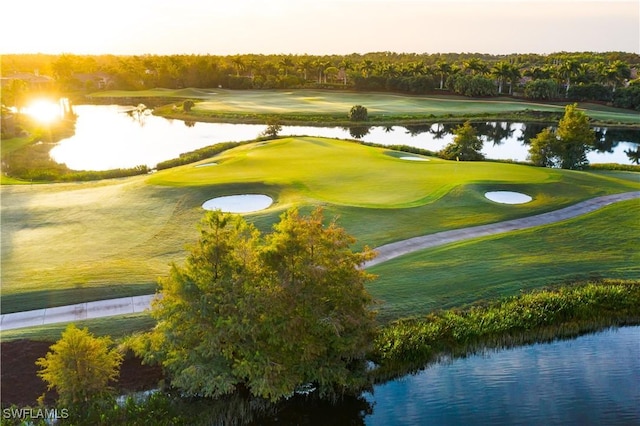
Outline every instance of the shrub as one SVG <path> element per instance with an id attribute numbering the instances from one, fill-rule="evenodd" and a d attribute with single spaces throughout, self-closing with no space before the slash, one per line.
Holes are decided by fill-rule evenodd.
<path id="1" fill-rule="evenodd" d="M 612 97 L 612 93 L 611 89 L 596 83 L 589 84 L 580 84 L 571 86 L 568 91 L 567 96 L 569 99 L 577 101 L 611 101 Z"/>
<path id="2" fill-rule="evenodd" d="M 623 88 L 619 88 L 613 95 L 613 106 L 617 107 L 622 108 L 632 109 L 640 111 L 640 83 L 635 83 Z M 640 81 L 640 80 L 633 80 L 636 81 Z"/>
<path id="3" fill-rule="evenodd" d="M 552 79 L 539 79 L 537 80 L 533 80 L 526 83 L 524 89 L 524 97 L 530 99 L 545 99 L 545 100 L 557 98 L 558 97 L 559 89 L 558 83 Z"/>
<path id="4" fill-rule="evenodd" d="M 367 108 L 361 105 L 355 105 L 350 109 L 349 116 L 348 114 L 350 121 L 368 121 L 368 112 Z"/>
<path id="5" fill-rule="evenodd" d="M 109 382 L 117 378 L 119 374 L 119 368 L 123 358 L 121 354 L 115 349 L 110 349 L 112 341 L 109 337 L 95 337 L 86 329 L 78 329 L 72 323 L 64 331 L 60 340 L 51 346 L 51 352 L 47 353 L 45 357 L 37 360 L 36 364 L 42 368 L 37 374 L 48 383 L 48 389 L 56 388 L 59 395 L 61 403 L 83 403 L 104 395 L 110 391 Z"/>
<path id="6" fill-rule="evenodd" d="M 193 100 L 185 100 L 183 103 L 183 111 L 186 112 L 190 112 L 195 104 Z"/>

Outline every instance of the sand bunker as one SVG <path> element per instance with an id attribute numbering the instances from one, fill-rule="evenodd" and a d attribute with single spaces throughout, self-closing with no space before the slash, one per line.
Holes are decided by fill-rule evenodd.
<path id="1" fill-rule="evenodd" d="M 484 194 L 486 198 L 490 200 L 498 203 L 509 204 L 521 204 L 529 202 L 533 199 L 531 196 L 522 193 L 507 191 L 491 191 Z"/>
<path id="2" fill-rule="evenodd" d="M 214 162 L 210 162 L 212 163 L 205 163 L 194 166 L 197 168 L 204 167 L 215 166 L 218 164 Z"/>
<path id="3" fill-rule="evenodd" d="M 201 206 L 207 210 L 219 210 L 230 213 L 246 213 L 253 212 L 265 209 L 271 205 L 273 201 L 269 196 L 258 194 L 247 194 L 245 195 L 239 195 L 219 197 L 207 201 Z"/>
<path id="4" fill-rule="evenodd" d="M 399 159 L 413 161 L 430 161 L 429 159 L 421 157 L 409 156 L 405 156 L 401 157 L 398 157 Z"/>

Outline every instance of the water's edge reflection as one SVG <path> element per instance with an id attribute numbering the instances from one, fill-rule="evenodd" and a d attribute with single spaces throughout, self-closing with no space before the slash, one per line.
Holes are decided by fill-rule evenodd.
<path id="1" fill-rule="evenodd" d="M 176 158 L 183 153 L 223 142 L 254 140 L 264 131 L 266 125 L 244 124 L 186 122 L 149 115 L 133 118 L 127 113 L 132 107 L 118 106 L 76 105 L 73 109 L 77 115 L 75 136 L 60 141 L 51 151 L 52 158 L 74 170 L 102 170 L 132 168 L 143 164 L 153 169 L 159 162 Z M 453 130 L 458 124 L 427 124 L 419 126 L 360 126 L 349 128 L 335 127 L 283 126 L 280 135 L 303 135 L 357 140 L 384 145 L 406 145 L 436 152 L 453 141 Z M 543 129 L 546 125 L 535 123 L 486 122 L 474 125 L 484 141 L 483 152 L 488 159 L 527 161 L 528 141 Z M 631 164 L 634 153 L 639 155 L 640 130 L 595 128 L 599 149 L 588 154 L 590 163 L 608 163 Z"/>
<path id="2" fill-rule="evenodd" d="M 372 391 L 357 396 L 347 396 L 336 402 L 319 399 L 312 394 L 294 396 L 275 407 L 259 407 L 239 397 L 219 400 L 199 400 L 188 403 L 185 408 L 197 424 L 208 424 L 215 419 L 229 419 L 230 424 L 273 425 L 287 424 L 306 425 L 426 425 L 539 425 L 543 424 L 574 425 L 623 425 L 640 424 L 640 326 L 626 326 L 547 343 L 540 343 L 485 352 L 430 365 L 420 372 L 374 386 Z"/>
<path id="3" fill-rule="evenodd" d="M 639 424 L 640 417 L 640 326 L 609 330 L 572 339 L 487 352 L 431 366 L 415 375 L 407 376 L 375 387 L 373 392 L 365 397 L 373 406 L 373 413 L 364 419 L 368 425 L 458 424 Z"/>

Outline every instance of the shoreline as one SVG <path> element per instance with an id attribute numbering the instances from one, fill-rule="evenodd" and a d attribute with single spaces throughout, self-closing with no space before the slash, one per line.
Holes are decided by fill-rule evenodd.
<path id="1" fill-rule="evenodd" d="M 302 114 L 298 116 L 292 116 L 288 114 L 223 113 L 196 114 L 169 110 L 168 105 L 153 109 L 153 114 L 160 117 L 191 122 L 242 124 L 264 124 L 275 119 L 282 126 L 336 127 L 363 127 L 384 126 L 423 125 L 427 123 L 458 123 L 468 121 L 473 123 L 490 121 L 529 122 L 542 124 L 555 125 L 562 115 L 558 113 L 522 112 L 517 112 L 501 114 L 488 114 L 454 115 L 450 114 L 438 116 L 431 114 L 427 115 L 391 116 L 379 116 L 371 115 L 369 121 L 350 121 L 346 118 L 329 115 L 310 116 L 306 117 Z M 603 127 L 621 129 L 640 129 L 640 124 L 594 120 L 589 123 L 595 127 Z"/>

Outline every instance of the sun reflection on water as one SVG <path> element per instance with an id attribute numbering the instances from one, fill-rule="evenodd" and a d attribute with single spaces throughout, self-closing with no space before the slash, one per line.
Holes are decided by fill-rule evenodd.
<path id="1" fill-rule="evenodd" d="M 65 113 L 65 99 L 61 99 L 57 102 L 47 99 L 35 99 L 26 107 L 20 111 L 32 117 L 41 123 L 48 124 L 63 118 Z"/>

